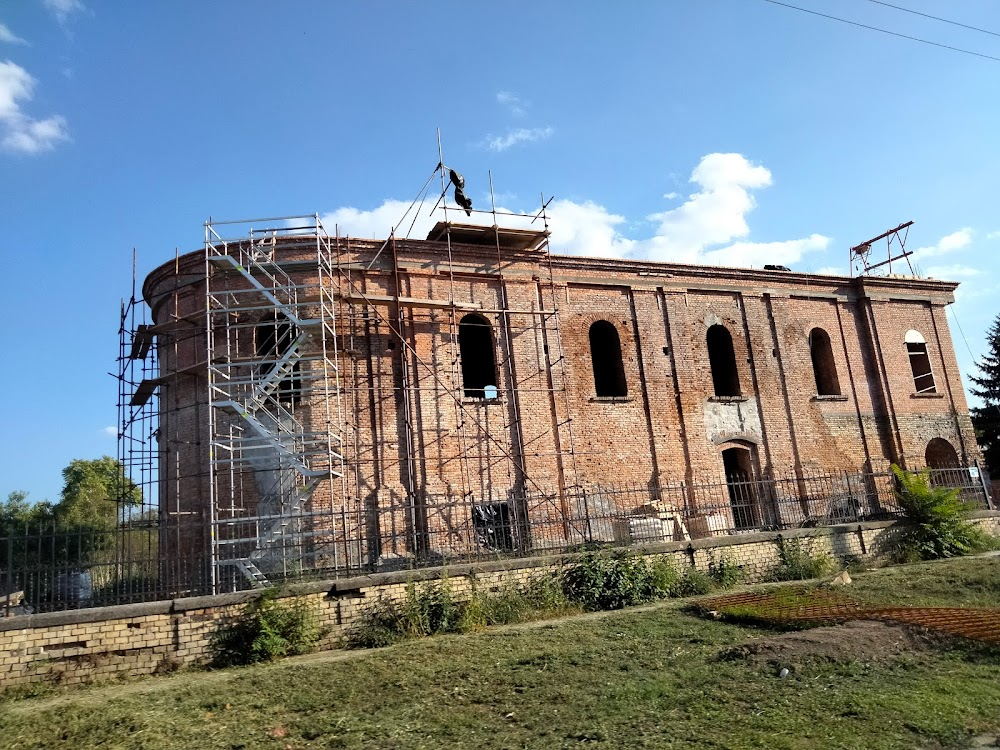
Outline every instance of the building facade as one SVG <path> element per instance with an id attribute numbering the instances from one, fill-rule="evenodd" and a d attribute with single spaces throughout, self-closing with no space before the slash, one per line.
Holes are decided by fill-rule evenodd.
<path id="1" fill-rule="evenodd" d="M 664 534 L 695 536 L 763 527 L 789 510 L 743 488 L 779 477 L 797 498 L 795 523 L 830 511 L 804 487 L 810 476 L 844 476 L 843 491 L 852 493 L 851 477 L 886 470 L 889 464 L 966 468 L 980 460 L 945 314 L 957 284 L 910 277 L 836 277 L 798 273 L 550 255 L 545 232 L 439 223 L 426 240 L 360 240 L 330 237 L 316 222 L 312 229 L 251 231 L 228 241 L 211 227 L 204 247 L 153 270 L 143 285 L 160 369 L 147 388 L 156 388 L 158 505 L 166 548 L 185 559 L 208 555 L 209 575 L 264 580 L 289 567 L 371 568 L 420 555 L 443 556 L 483 547 L 503 551 L 594 541 L 593 519 L 616 516 L 596 533 L 602 539 L 637 532 L 636 520 L 622 532 L 621 516 L 658 518 Z"/>

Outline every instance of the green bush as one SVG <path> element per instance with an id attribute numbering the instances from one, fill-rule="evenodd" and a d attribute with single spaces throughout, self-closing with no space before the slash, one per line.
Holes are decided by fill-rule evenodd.
<path id="1" fill-rule="evenodd" d="M 651 599 L 661 599 L 681 596 L 682 576 L 673 563 L 669 558 L 661 557 L 649 562 L 649 591 Z"/>
<path id="2" fill-rule="evenodd" d="M 612 610 L 656 600 L 680 595 L 682 578 L 670 560 L 662 558 L 651 561 L 638 553 L 625 551 L 610 555 L 595 553 L 585 555 L 576 562 L 564 569 L 562 579 L 563 589 L 567 598 L 589 611 Z"/>
<path id="3" fill-rule="evenodd" d="M 772 580 L 779 581 L 803 580 L 822 577 L 832 573 L 836 566 L 832 558 L 824 553 L 814 554 L 809 551 L 797 540 L 790 540 L 779 537 L 779 564 L 772 572 Z"/>
<path id="4" fill-rule="evenodd" d="M 557 576 L 548 575 L 536 579 L 525 585 L 507 585 L 495 591 L 485 592 L 475 590 L 465 606 L 459 629 L 463 631 L 479 630 L 489 626 L 526 622 L 553 616 L 579 612 L 581 608 L 568 600 Z"/>
<path id="5" fill-rule="evenodd" d="M 986 550 L 994 546 L 996 541 L 976 526 L 967 521 L 967 508 L 960 498 L 958 490 L 935 486 L 931 482 L 929 469 L 919 472 L 906 472 L 895 464 L 891 467 L 896 480 L 894 494 L 908 525 L 902 529 L 891 550 L 893 557 L 900 561 L 927 560 L 960 556 Z"/>
<path id="6" fill-rule="evenodd" d="M 716 585 L 721 588 L 730 588 L 738 584 L 743 579 L 743 572 L 738 564 L 729 557 L 722 555 L 717 560 L 713 558 L 709 564 L 709 576 Z"/>
<path id="7" fill-rule="evenodd" d="M 707 594 L 711 592 L 715 589 L 715 583 L 710 575 L 693 567 L 689 567 L 685 572 L 680 581 L 678 595 L 682 597 L 695 596 Z"/>
<path id="8" fill-rule="evenodd" d="M 370 606 L 362 615 L 360 622 L 347 638 L 350 646 L 364 648 L 384 647 L 405 639 L 447 633 L 476 631 L 489 626 L 529 621 L 560 614 L 579 612 L 580 608 L 567 600 L 559 577 L 549 574 L 522 585 L 508 585 L 491 592 L 483 592 L 474 587 L 468 601 L 457 601 L 447 580 L 421 585 L 411 583 L 407 588 L 406 598 L 400 602 L 383 599 Z"/>
<path id="9" fill-rule="evenodd" d="M 305 653 L 313 649 L 321 635 L 315 610 L 305 600 L 296 599 L 286 603 L 278 600 L 276 590 L 268 589 L 256 600 L 247 605 L 243 612 L 233 620 L 218 627 L 211 639 L 210 648 L 213 666 L 225 667 L 271 661 L 280 657 Z"/>

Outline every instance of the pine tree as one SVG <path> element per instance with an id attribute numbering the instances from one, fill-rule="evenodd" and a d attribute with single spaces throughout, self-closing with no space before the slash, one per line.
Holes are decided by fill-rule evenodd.
<path id="1" fill-rule="evenodd" d="M 983 454 L 991 477 L 1000 479 L 1000 314 L 987 332 L 988 350 L 977 363 L 979 374 L 969 376 L 974 386 L 969 390 L 982 400 L 983 406 L 972 409 L 972 419 Z"/>

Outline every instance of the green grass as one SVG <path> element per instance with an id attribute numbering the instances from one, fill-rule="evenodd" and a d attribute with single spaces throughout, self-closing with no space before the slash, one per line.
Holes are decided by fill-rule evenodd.
<path id="1" fill-rule="evenodd" d="M 186 673 L 125 684 L 7 699 L 0 703 L 0 736 L 9 748 L 208 748 L 253 750 L 259 748 L 658 748 L 897 749 L 967 747 L 971 735 L 1000 732 L 1000 653 L 988 649 L 960 647 L 940 652 L 920 652 L 890 663 L 805 661 L 786 680 L 776 678 L 773 668 L 716 659 L 722 649 L 773 633 L 759 629 L 700 619 L 681 610 L 682 601 L 638 611 L 628 610 L 474 634 L 418 639 L 375 651 L 314 655 L 275 664 L 208 673 Z M 975 591 L 965 596 L 983 606 L 997 602 L 1000 561 L 973 559 L 887 569 L 860 576 L 847 593 L 887 603 L 955 604 L 963 596 L 952 589 L 968 584 Z"/>
<path id="2" fill-rule="evenodd" d="M 897 605 L 984 607 L 1000 608 L 1000 556 L 950 560 L 944 563 L 934 562 L 909 564 L 867 572 L 853 576 L 853 583 L 844 589 L 844 593 L 859 601 L 876 604 Z"/>

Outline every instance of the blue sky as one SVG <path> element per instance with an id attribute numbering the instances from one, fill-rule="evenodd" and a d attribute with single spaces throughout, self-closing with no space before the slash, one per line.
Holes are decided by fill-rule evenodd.
<path id="1" fill-rule="evenodd" d="M 476 205 L 488 205 L 488 170 L 501 205 L 515 211 L 534 211 L 542 193 L 552 197 L 555 251 L 749 266 L 778 261 L 797 270 L 847 273 L 849 247 L 903 221 L 915 220 L 908 241 L 922 273 L 963 282 L 954 311 L 972 350 L 971 356 L 950 314 L 960 365 L 968 373 L 999 304 L 1000 63 L 836 22 L 759 0 L 724 0 L 609 3 L 198 2 L 144 3 L 109 0 L 10 0 L 0 3 L 0 344 L 0 496 L 21 488 L 36 500 L 58 498 L 61 469 L 72 459 L 115 454 L 115 365 L 119 303 L 131 290 L 133 246 L 140 277 L 175 254 L 199 249 L 205 219 L 320 213 L 353 236 L 385 235 L 437 163 L 436 127 L 442 130 L 446 161 L 463 172 Z M 863 0 L 795 0 L 801 7 L 1000 58 L 1000 39 Z M 1000 33 L 1000 6 L 993 0 L 896 0 L 896 5 Z"/>

